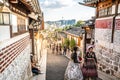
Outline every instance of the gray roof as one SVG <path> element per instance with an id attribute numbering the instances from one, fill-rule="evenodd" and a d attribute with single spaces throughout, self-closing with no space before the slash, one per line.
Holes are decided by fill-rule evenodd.
<path id="1" fill-rule="evenodd" d="M 83 34 L 84 30 L 80 27 L 73 27 L 65 31 L 68 33 L 72 34 L 76 36 L 81 36 Z"/>
<path id="2" fill-rule="evenodd" d="M 67 34 L 66 34 L 63 32 L 59 32 L 59 35 L 65 38 L 67 38 Z"/>

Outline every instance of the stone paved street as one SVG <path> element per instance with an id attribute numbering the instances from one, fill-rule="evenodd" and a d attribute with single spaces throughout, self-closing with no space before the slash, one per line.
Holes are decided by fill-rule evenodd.
<path id="1" fill-rule="evenodd" d="M 64 80 L 64 74 L 68 63 L 69 59 L 62 55 L 52 54 L 50 50 L 48 51 L 47 60 L 47 69 L 46 76 L 46 80 Z"/>

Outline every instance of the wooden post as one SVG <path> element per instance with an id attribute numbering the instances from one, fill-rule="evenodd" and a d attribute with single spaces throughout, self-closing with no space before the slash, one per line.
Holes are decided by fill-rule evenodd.
<path id="1" fill-rule="evenodd" d="M 86 28 L 84 28 L 85 32 L 84 43 L 84 54 L 86 54 L 86 41 L 87 35 Z"/>
<path id="2" fill-rule="evenodd" d="M 10 25 L 10 38 L 14 37 L 13 36 L 12 31 L 12 25 Z"/>
<path id="3" fill-rule="evenodd" d="M 30 33 L 30 37 L 32 41 L 32 54 L 34 55 L 35 54 L 34 51 L 34 30 L 33 29 L 29 29 Z"/>
<path id="4" fill-rule="evenodd" d="M 111 39 L 111 43 L 115 42 L 114 41 L 114 37 L 115 27 L 115 22 L 116 20 L 115 19 L 118 14 L 118 8 L 119 0 L 116 0 L 115 3 L 116 4 L 115 9 L 115 16 L 113 18 L 112 31 Z"/>
<path id="5" fill-rule="evenodd" d="M 98 7 L 96 7 L 96 18 L 98 18 L 99 14 Z M 98 6 L 98 4 L 95 5 Z"/>

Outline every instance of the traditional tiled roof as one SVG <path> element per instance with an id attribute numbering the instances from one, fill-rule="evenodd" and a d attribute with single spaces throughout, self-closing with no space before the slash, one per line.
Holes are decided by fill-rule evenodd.
<path id="1" fill-rule="evenodd" d="M 67 38 L 67 34 L 66 34 L 63 32 L 59 32 L 59 35 L 64 38 Z"/>
<path id="2" fill-rule="evenodd" d="M 82 35 L 84 30 L 83 31 L 82 27 L 73 27 L 69 29 L 64 32 L 75 36 L 81 36 Z"/>

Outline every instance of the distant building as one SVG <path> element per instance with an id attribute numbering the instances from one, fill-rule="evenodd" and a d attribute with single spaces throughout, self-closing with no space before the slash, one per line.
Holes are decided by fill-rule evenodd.
<path id="1" fill-rule="evenodd" d="M 70 20 L 62 20 L 54 21 L 50 21 L 44 22 L 50 25 L 54 25 L 53 24 L 59 27 L 70 25 L 74 25 L 76 21 L 77 20 L 74 19 Z"/>

